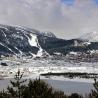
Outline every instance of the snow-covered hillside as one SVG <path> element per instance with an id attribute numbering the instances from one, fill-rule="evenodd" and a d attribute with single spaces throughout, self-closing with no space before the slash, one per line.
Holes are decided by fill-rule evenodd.
<path id="1" fill-rule="evenodd" d="M 64 39 L 57 38 L 53 33 L 49 32 L 43 32 L 30 28 L 18 26 L 14 26 L 2 25 L 0 23 L 0 56 L 10 56 L 14 55 L 19 56 L 25 56 L 40 57 L 44 56 L 45 57 L 51 55 L 65 55 L 73 51 L 74 52 L 87 52 L 89 50 L 98 50 L 98 38 L 98 34 L 95 32 L 87 34 L 86 35 L 81 37 L 77 39 L 64 40 Z M 96 42 L 97 42 L 97 43 L 93 43 Z"/>
<path id="2" fill-rule="evenodd" d="M 20 55 L 18 54 L 23 55 L 27 55 L 38 56 L 42 56 L 43 54 L 43 50 L 39 42 L 38 36 L 45 37 L 45 38 L 50 37 L 55 37 L 55 35 L 50 32 L 42 32 L 32 29 L 24 27 L 20 27 L 19 25 L 19 27 L 4 25 L 0 25 L 0 55 L 5 55 L 5 56 L 10 54 L 11 55 L 15 54 L 16 56 L 17 54 Z"/>
<path id="3" fill-rule="evenodd" d="M 24 55 L 28 56 L 26 55 L 31 55 L 35 57 L 36 56 L 44 56 L 42 55 L 46 56 L 48 54 L 52 55 L 56 52 L 59 53 L 66 54 L 64 47 L 67 45 L 69 45 L 73 44 L 73 41 L 71 41 L 71 43 L 67 43 L 70 41 L 67 41 L 63 39 L 56 38 L 56 37 L 53 33 L 49 32 L 41 32 L 37 30 L 25 27 L 15 26 L 1 25 L 0 23 L 0 56 L 2 55 L 7 56 L 11 55 L 12 57 L 13 53 L 15 55 Z"/>

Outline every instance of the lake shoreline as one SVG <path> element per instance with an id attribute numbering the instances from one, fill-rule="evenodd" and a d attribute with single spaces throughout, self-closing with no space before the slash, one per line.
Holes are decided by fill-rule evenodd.
<path id="1" fill-rule="evenodd" d="M 65 78 L 65 79 L 62 77 L 54 77 L 46 78 L 41 76 L 40 78 L 43 80 L 55 89 L 57 90 L 61 90 L 65 92 L 64 93 L 68 95 L 72 93 L 78 93 L 83 95 L 88 94 L 90 93 L 92 89 L 94 89 L 93 85 L 94 81 L 95 80 L 87 79 L 81 79 L 77 78 L 73 79 Z M 0 91 L 4 90 L 2 89 L 7 90 L 5 89 L 9 86 L 7 85 L 12 86 L 10 84 L 10 80 L 13 80 L 13 78 L 6 78 L 2 80 L 0 80 Z M 27 80 L 31 79 L 32 80 L 35 78 L 27 78 Z M 37 78 L 39 78 L 38 76 Z"/>

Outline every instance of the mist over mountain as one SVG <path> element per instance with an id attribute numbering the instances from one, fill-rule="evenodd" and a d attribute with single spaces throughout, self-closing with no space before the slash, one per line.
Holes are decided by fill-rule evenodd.
<path id="1" fill-rule="evenodd" d="M 78 39 L 86 40 L 90 42 L 98 42 L 98 34 L 95 30 L 94 32 L 90 32 L 83 35 Z"/>

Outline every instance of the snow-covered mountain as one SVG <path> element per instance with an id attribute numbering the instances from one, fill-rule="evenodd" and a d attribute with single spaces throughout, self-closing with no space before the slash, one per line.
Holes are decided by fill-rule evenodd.
<path id="1" fill-rule="evenodd" d="M 0 56 L 2 55 L 6 56 L 13 55 L 19 55 L 17 56 L 23 55 L 25 56 L 30 55 L 34 57 L 39 56 L 37 57 L 43 56 L 60 54 L 66 55 L 68 53 L 72 51 L 77 52 L 85 52 L 89 50 L 98 50 L 98 44 L 97 37 L 98 37 L 96 32 L 91 33 L 81 37 L 77 39 L 64 40 L 64 39 L 57 38 L 53 33 L 49 32 L 41 32 L 37 30 L 25 27 L 15 26 L 1 25 L 0 23 Z M 93 41 L 96 39 L 96 42 Z"/>
<path id="2" fill-rule="evenodd" d="M 38 41 L 37 35 L 38 36 L 42 34 L 38 31 L 33 29 L 32 29 L 21 27 L 17 27 L 4 25 L 0 25 L 0 55 L 3 55 L 16 54 L 26 55 L 25 54 L 31 55 L 29 54 L 34 55 L 34 54 L 38 55 L 42 55 L 42 52 L 43 50 L 40 45 Z"/>
<path id="3" fill-rule="evenodd" d="M 11 55 L 15 54 L 15 55 L 19 54 L 22 55 L 26 55 L 41 56 L 46 53 L 48 54 L 48 53 L 50 54 L 54 52 L 55 51 L 61 52 L 59 51 L 62 51 L 57 48 L 64 47 L 65 45 L 65 40 L 60 39 L 56 38 L 56 37 L 53 33 L 49 32 L 41 32 L 37 30 L 24 27 L 9 26 L 7 25 L 0 25 L 0 55 Z"/>

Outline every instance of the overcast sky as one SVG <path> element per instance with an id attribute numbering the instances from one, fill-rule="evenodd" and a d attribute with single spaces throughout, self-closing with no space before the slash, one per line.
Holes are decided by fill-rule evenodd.
<path id="1" fill-rule="evenodd" d="M 59 37 L 64 38 L 72 38 L 77 37 L 89 32 L 96 31 L 98 32 L 98 0 L 0 0 L 0 24 L 5 24 L 16 25 L 25 26 L 43 31 L 50 31 L 52 32 Z"/>

